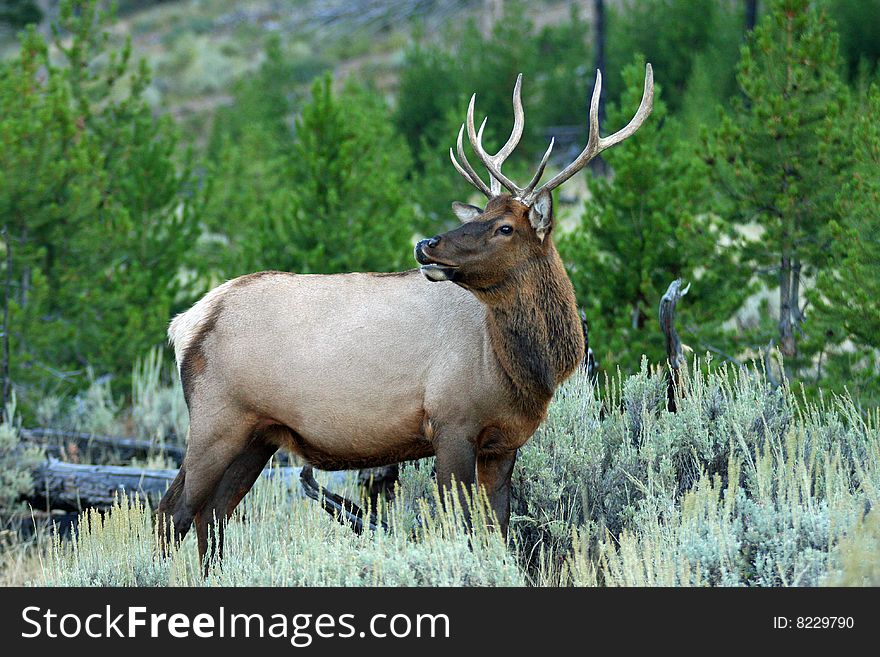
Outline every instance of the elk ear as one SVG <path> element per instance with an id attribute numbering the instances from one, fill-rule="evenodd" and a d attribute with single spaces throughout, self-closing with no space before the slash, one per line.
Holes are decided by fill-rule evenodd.
<path id="1" fill-rule="evenodd" d="M 529 209 L 529 219 L 532 226 L 535 230 L 540 240 L 543 241 L 544 237 L 549 233 L 552 227 L 552 198 L 551 191 L 547 190 L 542 190 Z"/>
<path id="2" fill-rule="evenodd" d="M 476 220 L 482 214 L 483 210 L 473 205 L 457 202 L 452 202 L 452 208 L 454 213 L 462 223 L 467 223 Z"/>

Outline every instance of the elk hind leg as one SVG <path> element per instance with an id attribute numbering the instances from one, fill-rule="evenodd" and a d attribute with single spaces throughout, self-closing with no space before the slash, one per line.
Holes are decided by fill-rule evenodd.
<path id="1" fill-rule="evenodd" d="M 215 558 L 222 561 L 225 523 L 242 499 L 250 490 L 273 454 L 278 450 L 276 445 L 266 441 L 261 434 L 255 434 L 252 440 L 241 454 L 239 454 L 227 468 L 213 492 L 195 517 L 200 556 L 206 572 L 211 561 Z"/>
<path id="2" fill-rule="evenodd" d="M 182 492 L 173 517 L 175 532 L 180 539 L 195 520 L 198 531 L 200 513 L 215 491 L 228 467 L 246 450 L 253 430 L 252 419 L 230 408 L 219 414 L 195 413 L 191 411 L 191 420 L 189 440 L 182 470 L 185 474 L 182 483 Z M 199 556 L 203 558 L 205 544 L 199 537 Z"/>
<path id="3" fill-rule="evenodd" d="M 165 558 L 168 553 L 169 544 L 177 545 L 184 537 L 192 524 L 192 516 L 187 514 L 185 506 L 185 498 L 184 494 L 186 471 L 183 465 L 161 500 L 156 515 L 160 554 Z"/>

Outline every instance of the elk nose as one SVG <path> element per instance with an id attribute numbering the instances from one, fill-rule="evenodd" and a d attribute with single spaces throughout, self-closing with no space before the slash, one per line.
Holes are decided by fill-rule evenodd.
<path id="1" fill-rule="evenodd" d="M 441 240 L 441 236 L 435 236 L 433 237 L 427 241 L 427 246 L 431 248 L 436 248 L 440 242 Z"/>

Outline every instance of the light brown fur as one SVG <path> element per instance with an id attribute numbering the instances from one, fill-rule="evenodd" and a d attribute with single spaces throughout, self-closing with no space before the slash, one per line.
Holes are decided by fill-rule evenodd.
<path id="1" fill-rule="evenodd" d="M 324 468 L 363 468 L 434 455 L 438 482 L 444 489 L 480 482 L 505 533 L 510 513 L 510 480 L 517 452 L 544 419 L 553 391 L 583 360 L 584 340 L 572 286 L 553 243 L 552 190 L 572 177 L 600 153 L 632 135 L 652 112 L 653 72 L 648 63 L 642 100 L 631 122 L 605 139 L 599 135 L 598 114 L 601 74 L 597 72 L 590 110 L 590 138 L 577 159 L 536 190 L 553 147 L 552 141 L 530 183 L 520 188 L 500 170 L 522 137 L 524 122 L 519 75 L 513 93 L 514 125 L 509 139 L 494 156 L 484 151 L 474 120 L 475 95 L 467 113 L 467 139 L 491 176 L 488 186 L 467 161 L 460 132 L 452 162 L 458 172 L 491 200 L 484 209 L 455 202 L 453 209 L 464 225 L 416 245 L 415 255 L 425 279 L 416 271 L 393 274 L 297 275 L 265 271 L 222 284 L 172 322 L 168 334 L 174 345 L 190 415 L 190 434 L 183 468 L 159 506 L 160 521 L 180 538 L 196 519 L 201 557 L 214 550 L 208 539 L 214 516 L 230 513 L 257 476 L 260 465 L 280 445 Z"/>
<path id="2" fill-rule="evenodd" d="M 213 517 L 227 516 L 253 482 L 260 467 L 277 447 L 291 450 L 321 469 L 356 469 L 436 455 L 438 483 L 473 485 L 478 475 L 505 531 L 509 514 L 509 481 L 516 453 L 543 420 L 554 388 L 573 371 L 583 357 L 583 340 L 572 287 L 549 235 L 540 240 L 528 222 L 529 208 L 507 196 L 491 201 L 480 219 L 444 235 L 438 247 L 420 255 L 459 265 L 456 282 L 431 282 L 415 270 L 394 276 L 357 273 L 327 276 L 264 272 L 227 282 L 173 322 L 169 332 L 176 349 L 192 421 L 182 476 L 159 506 L 162 517 L 172 516 L 178 539 L 195 519 L 201 556 L 213 552 L 214 542 L 209 540 Z M 495 226 L 504 221 L 516 227 L 514 237 L 495 240 Z"/>

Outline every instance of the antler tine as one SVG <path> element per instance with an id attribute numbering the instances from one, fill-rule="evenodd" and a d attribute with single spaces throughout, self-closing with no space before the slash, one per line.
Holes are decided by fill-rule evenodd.
<path id="1" fill-rule="evenodd" d="M 535 174 L 526 187 L 522 188 L 501 172 L 501 167 L 520 141 L 524 127 L 524 114 L 521 98 L 522 74 L 518 75 L 513 94 L 514 124 L 508 140 L 495 155 L 488 154 L 481 143 L 487 119 L 482 120 L 479 130 L 475 128 L 474 117 L 476 94 L 472 95 L 468 106 L 466 124 L 458 131 L 457 150 L 461 165 L 450 148 L 450 157 L 457 171 L 490 199 L 500 195 L 502 185 L 514 196 L 528 204 L 543 191 L 551 191 L 572 177 L 603 151 L 632 136 L 642 125 L 653 109 L 653 68 L 649 62 L 646 66 L 644 89 L 639 108 L 626 126 L 608 137 L 601 138 L 598 113 L 602 87 L 602 74 L 598 70 L 590 104 L 588 142 L 584 149 L 574 161 L 540 188 L 535 190 L 543 174 L 555 143 L 552 138 Z M 490 175 L 490 186 L 486 185 L 467 160 L 463 146 L 463 133 L 466 127 L 471 145 Z"/>
<path id="2" fill-rule="evenodd" d="M 495 181 L 507 188 L 514 196 L 521 196 L 522 190 L 501 172 L 501 166 L 520 141 L 524 126 L 524 113 L 521 101 L 521 85 L 522 75 L 519 74 L 515 85 L 513 97 L 514 113 L 514 125 L 510 136 L 504 146 L 494 155 L 489 155 L 482 146 L 482 129 L 485 125 L 485 119 L 478 135 L 474 123 L 474 109 L 476 94 L 472 95 L 467 112 L 467 127 L 469 139 L 474 150 Z M 500 186 L 494 186 L 500 193 Z"/>
<path id="3" fill-rule="evenodd" d="M 522 74 L 520 73 L 517 77 L 513 93 L 514 125 L 510 136 L 505 144 L 493 158 L 498 164 L 499 170 L 501 165 L 513 151 L 516 147 L 521 139 L 524 128 L 524 111 L 521 98 Z"/>
<path id="4" fill-rule="evenodd" d="M 542 177 L 555 143 L 555 138 L 552 138 L 549 144 L 534 176 L 523 190 L 522 199 L 527 205 L 530 202 L 534 195 L 534 189 Z"/>
<path id="5" fill-rule="evenodd" d="M 590 115 L 589 119 L 590 131 L 587 145 L 578 157 L 562 171 L 542 186 L 538 192 L 545 190 L 549 191 L 557 187 L 566 181 L 582 169 L 592 160 L 603 151 L 626 139 L 636 132 L 651 113 L 653 106 L 653 74 L 652 67 L 649 62 L 646 66 L 646 72 L 643 96 L 639 107 L 632 119 L 625 127 L 606 138 L 602 138 L 599 133 L 598 107 L 601 90 L 601 72 L 597 70 L 597 77 L 591 100 Z"/>
<path id="6" fill-rule="evenodd" d="M 491 194 L 490 199 L 501 194 L 501 183 L 490 173 L 490 188 Z M 477 139 L 479 143 L 482 143 L 482 137 L 486 123 L 489 118 L 485 116 L 477 132 Z"/>
<path id="7" fill-rule="evenodd" d="M 481 192 L 489 198 L 493 197 L 492 191 L 482 180 L 470 164 L 466 156 L 463 146 L 463 137 L 464 125 L 462 125 L 458 133 L 457 144 L 458 155 L 462 160 L 464 167 L 457 161 L 451 147 L 449 151 L 452 162 L 457 171 L 469 182 Z"/>
<path id="8" fill-rule="evenodd" d="M 653 73 L 651 64 L 649 62 L 646 66 L 645 82 L 644 85 L 643 96 L 638 109 L 633 117 L 625 127 L 606 138 L 599 138 L 600 147 L 599 152 L 611 147 L 633 135 L 641 126 L 653 110 Z"/>

